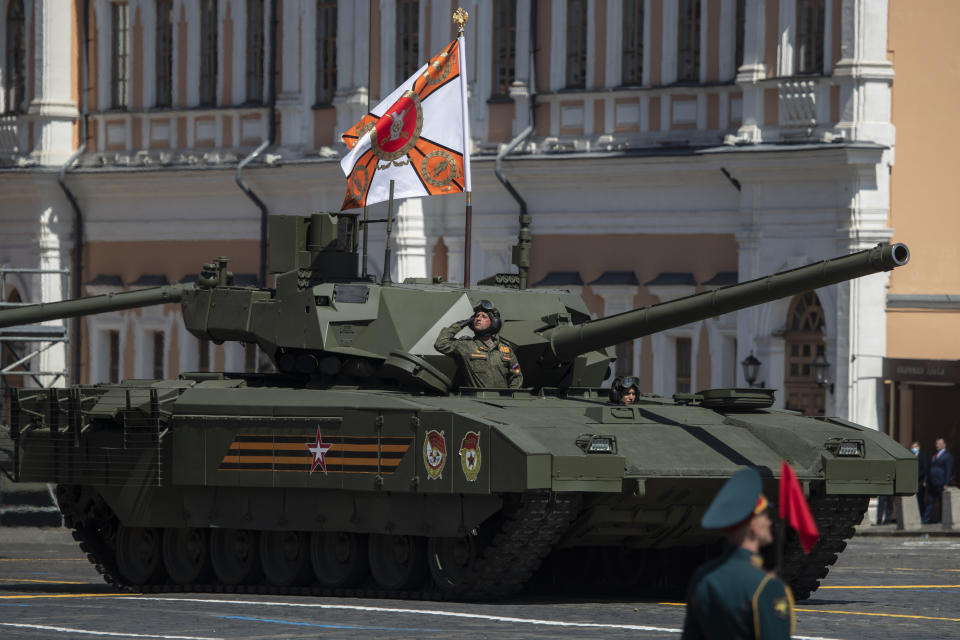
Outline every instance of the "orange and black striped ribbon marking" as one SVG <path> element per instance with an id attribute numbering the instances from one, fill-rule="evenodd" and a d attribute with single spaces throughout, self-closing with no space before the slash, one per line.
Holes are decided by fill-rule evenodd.
<path id="1" fill-rule="evenodd" d="M 307 447 L 315 443 L 315 435 L 307 436 L 242 434 L 237 436 L 222 459 L 217 470 L 230 471 L 255 471 L 310 472 L 313 460 L 312 454 Z M 376 474 L 378 470 L 378 456 L 381 473 L 385 475 L 395 472 L 412 443 L 413 437 L 385 437 L 379 438 L 329 435 L 324 437 L 324 441 L 332 445 L 325 457 L 326 473 L 363 473 Z"/>

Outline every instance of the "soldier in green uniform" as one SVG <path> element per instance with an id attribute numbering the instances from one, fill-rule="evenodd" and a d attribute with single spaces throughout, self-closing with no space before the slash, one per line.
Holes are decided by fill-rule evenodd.
<path id="1" fill-rule="evenodd" d="M 506 388 L 517 389 L 522 387 L 523 379 L 519 363 L 513 348 L 498 336 L 501 325 L 500 313 L 489 300 L 481 300 L 474 308 L 474 314 L 469 318 L 458 322 L 442 330 L 433 347 L 440 353 L 454 357 L 467 385 L 482 388 Z M 456 334 L 469 325 L 473 331 L 474 337 L 455 338 Z"/>
<path id="2" fill-rule="evenodd" d="M 682 636 L 683 640 L 706 639 L 772 639 L 789 638 L 793 631 L 793 596 L 788 586 L 774 575 L 763 570 L 763 562 L 758 553 L 760 547 L 772 542 L 771 519 L 767 512 L 767 499 L 763 495 L 761 477 L 755 469 L 747 468 L 738 472 L 725 483 L 700 521 L 704 529 L 721 529 L 730 545 L 721 556 L 700 566 L 692 577 L 688 594 L 686 617 Z"/>

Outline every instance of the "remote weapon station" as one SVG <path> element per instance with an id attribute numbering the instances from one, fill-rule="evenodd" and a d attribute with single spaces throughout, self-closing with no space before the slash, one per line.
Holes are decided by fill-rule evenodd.
<path id="1" fill-rule="evenodd" d="M 0 327 L 179 301 L 187 330 L 199 339 L 254 343 L 272 359 L 277 374 L 185 373 L 174 379 L 12 390 L 10 432 L 15 443 L 14 474 L 18 480 L 52 482 L 66 524 L 108 583 L 140 590 L 257 590 L 474 599 L 502 598 L 520 590 L 538 571 L 584 568 L 576 583 L 590 579 L 611 590 L 682 588 L 690 570 L 716 542 L 698 523 L 720 484 L 746 464 L 762 470 L 767 496 L 775 496 L 781 458 L 791 463 L 806 491 L 822 538 L 808 556 L 793 539 L 786 546 L 783 574 L 800 600 L 816 589 L 865 511 L 869 495 L 913 495 L 918 480 L 912 454 L 879 432 L 836 418 L 815 419 L 772 408 L 772 389 L 714 389 L 668 398 L 642 395 L 636 405 L 614 406 L 601 386 L 609 371 L 609 346 L 689 323 L 906 264 L 910 256 L 905 244 L 887 245 L 719 289 L 593 321 L 581 299 L 564 291 L 521 289 L 518 276 L 497 276 L 474 288 L 427 281 L 378 283 L 357 274 L 357 219 L 353 214 L 271 217 L 268 270 L 276 275 L 276 288 L 235 287 L 225 258 L 206 266 L 196 282 L 0 311 Z M 455 362 L 432 348 L 440 330 L 469 315 L 480 299 L 492 300 L 502 315 L 501 335 L 515 348 L 527 388 L 520 390 L 459 387 Z"/>

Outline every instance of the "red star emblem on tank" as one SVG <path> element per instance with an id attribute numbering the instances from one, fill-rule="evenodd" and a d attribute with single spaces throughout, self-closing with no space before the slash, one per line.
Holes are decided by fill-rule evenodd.
<path id="1" fill-rule="evenodd" d="M 320 427 L 318 426 L 315 442 L 304 444 L 313 456 L 313 460 L 310 472 L 311 474 L 319 467 L 326 475 L 327 471 L 325 461 L 325 456 L 333 445 L 328 443 L 323 443 Z"/>

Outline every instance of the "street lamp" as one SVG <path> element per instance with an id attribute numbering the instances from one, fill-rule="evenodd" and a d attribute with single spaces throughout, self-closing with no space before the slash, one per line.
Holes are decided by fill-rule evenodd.
<path id="1" fill-rule="evenodd" d="M 740 363 L 743 369 L 744 377 L 749 387 L 753 388 L 759 372 L 760 367 L 762 363 L 755 357 L 752 352 Z M 765 384 L 761 382 L 757 387 L 763 387 Z"/>
<path id="2" fill-rule="evenodd" d="M 826 359 L 822 351 L 820 351 L 811 364 L 813 369 L 814 379 L 817 385 L 821 388 L 829 386 L 830 393 L 833 394 L 834 390 L 834 386 L 829 376 L 830 364 Z"/>

